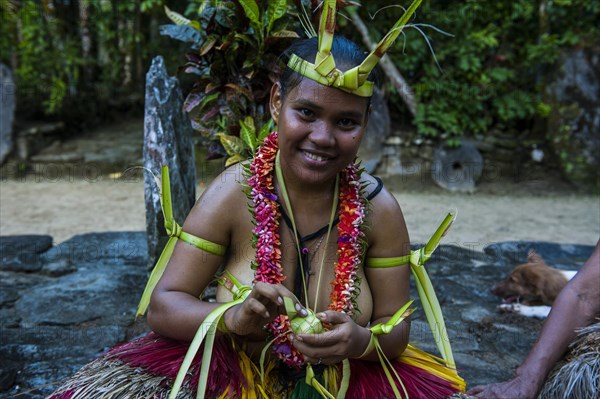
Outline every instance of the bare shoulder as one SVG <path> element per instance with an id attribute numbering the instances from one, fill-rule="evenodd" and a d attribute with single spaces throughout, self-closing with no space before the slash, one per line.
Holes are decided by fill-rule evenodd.
<path id="1" fill-rule="evenodd" d="M 196 202 L 189 214 L 184 225 L 184 230 L 190 233 L 217 243 L 228 243 L 231 233 L 248 214 L 247 208 L 248 200 L 244 191 L 246 180 L 242 164 L 236 164 L 226 169 L 215 178 L 206 188 Z"/>
<path id="2" fill-rule="evenodd" d="M 401 214 L 401 210 L 397 200 L 392 193 L 388 191 L 381 181 L 369 174 L 363 173 L 361 177 L 361 184 L 364 188 L 366 197 L 371 197 L 370 202 L 369 211 L 373 216 L 386 215 L 392 215 L 397 213 Z"/>
<path id="3" fill-rule="evenodd" d="M 398 256 L 402 255 L 409 246 L 409 239 L 403 214 L 401 208 L 393 194 L 384 187 L 378 187 L 381 183 L 374 177 L 364 172 L 360 179 L 364 187 L 366 187 L 366 196 L 371 195 L 378 191 L 374 197 L 369 201 L 367 218 L 366 222 L 367 226 L 367 236 L 369 244 L 369 257 L 379 257 Z"/>
<path id="4" fill-rule="evenodd" d="M 219 201 L 223 204 L 232 201 L 236 202 L 246 198 L 243 188 L 246 183 L 246 178 L 243 165 L 238 163 L 227 168 L 210 182 L 197 201 L 196 206 L 207 207 L 216 206 L 220 209 L 219 203 L 215 204 L 215 200 Z"/>

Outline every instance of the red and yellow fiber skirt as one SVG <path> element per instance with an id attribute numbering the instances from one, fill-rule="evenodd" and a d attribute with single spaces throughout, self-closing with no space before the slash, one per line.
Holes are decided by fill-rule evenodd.
<path id="1" fill-rule="evenodd" d="M 106 398 L 123 398 L 166 399 L 190 343 L 170 339 L 151 333 L 133 341 L 116 346 L 104 355 L 85 366 L 58 389 L 49 399 Z M 259 367 L 243 351 L 238 349 L 231 338 L 222 335 L 215 340 L 207 386 L 206 398 L 280 398 L 301 399 L 320 398 L 319 394 L 311 387 L 305 384 L 303 370 L 290 369 L 275 360 L 269 360 L 265 366 L 265 379 L 261 381 Z M 457 374 L 455 370 L 446 366 L 442 360 L 410 346 L 401 357 L 392 362 L 408 394 L 410 399 L 431 398 L 446 398 L 455 393 L 464 391 L 465 383 Z M 346 398 L 353 399 L 386 399 L 395 397 L 383 369 L 378 362 L 351 360 L 351 372 L 350 383 Z M 200 349 L 187 375 L 177 398 L 195 398 L 202 354 Z M 341 365 L 314 367 L 323 385 L 335 396 L 341 379 Z"/>

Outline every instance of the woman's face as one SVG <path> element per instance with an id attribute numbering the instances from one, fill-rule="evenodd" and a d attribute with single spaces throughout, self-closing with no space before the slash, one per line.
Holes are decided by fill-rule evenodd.
<path id="1" fill-rule="evenodd" d="M 328 184 L 338 173 L 354 160 L 366 127 L 368 116 L 368 99 L 333 88 L 322 85 L 310 79 L 303 78 L 283 99 L 279 84 L 274 85 L 271 94 L 271 114 L 277 125 L 279 146 L 281 153 L 281 164 L 287 179 L 298 179 L 301 183 L 316 184 Z"/>

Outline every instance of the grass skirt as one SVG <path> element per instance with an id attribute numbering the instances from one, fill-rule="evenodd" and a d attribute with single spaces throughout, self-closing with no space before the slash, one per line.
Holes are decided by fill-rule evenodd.
<path id="1" fill-rule="evenodd" d="M 538 398 L 545 399 L 582 398 L 600 398 L 600 321 L 587 327 L 577 331 L 578 336 L 570 346 L 570 351 L 567 357 L 567 363 L 554 372 L 548 380 Z"/>
<path id="2" fill-rule="evenodd" d="M 104 355 L 85 366 L 58 389 L 49 399 L 105 398 L 110 399 L 122 398 L 135 399 L 139 398 L 166 399 L 190 343 L 170 339 L 151 333 L 133 341 L 116 346 Z M 261 381 L 259 368 L 228 336 L 216 337 L 207 386 L 206 398 L 272 398 L 307 399 L 320 397 L 314 389 L 304 383 L 304 369 L 291 369 L 274 360 L 266 361 L 264 381 Z M 464 382 L 438 359 L 410 346 L 401 357 L 392 362 L 410 398 L 447 398 L 456 392 L 464 390 Z M 383 370 L 379 363 L 351 359 L 351 371 L 350 384 L 346 398 L 374 399 L 393 398 L 394 394 Z M 201 349 L 193 362 L 177 398 L 195 398 L 202 353 Z M 341 365 L 314 367 L 318 378 L 335 397 L 341 377 Z"/>

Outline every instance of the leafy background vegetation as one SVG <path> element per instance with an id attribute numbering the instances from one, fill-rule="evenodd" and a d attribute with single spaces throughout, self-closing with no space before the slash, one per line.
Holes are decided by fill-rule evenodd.
<path id="1" fill-rule="evenodd" d="M 71 127 L 103 121 L 110 116 L 110 110 L 140 106 L 142 102 L 145 73 L 153 56 L 164 53 L 173 63 L 184 50 L 158 34 L 158 26 L 166 20 L 162 8 L 164 0 L 66 0 L 62 1 L 42 0 L 0 0 L 0 61 L 12 68 L 16 79 L 19 120 L 47 119 L 62 119 Z M 180 1 L 177 5 L 187 7 L 187 1 Z"/>
<path id="2" fill-rule="evenodd" d="M 600 3 L 581 0 L 545 1 L 518 0 L 514 1 L 424 1 L 416 18 L 454 35 L 446 36 L 426 27 L 422 28 L 429 36 L 440 67 L 435 64 L 429 50 L 416 30 L 407 30 L 405 49 L 397 45 L 390 55 L 414 89 L 419 103 L 427 105 L 419 108 L 414 123 L 419 134 L 425 136 L 440 136 L 451 141 L 466 134 L 486 133 L 495 128 L 505 132 L 514 129 L 531 129 L 536 118 L 545 118 L 552 110 L 545 101 L 544 88 L 546 76 L 564 49 L 596 41 L 600 31 L 597 22 L 600 15 Z M 369 24 L 375 37 L 379 37 L 390 23 L 393 10 L 376 14 L 386 23 Z M 360 11 L 366 20 L 381 7 L 380 2 L 368 2 Z M 405 114 L 397 96 L 391 96 L 390 101 L 401 114 Z"/>
<path id="3" fill-rule="evenodd" d="M 303 1 L 308 8 L 318 2 L 305 0 L 273 1 L 259 0 L 218 1 L 214 0 L 117 0 L 23 1 L 0 0 L 0 60 L 14 69 L 17 80 L 20 118 L 60 118 L 71 124 L 102 117 L 117 106 L 142 105 L 144 77 L 152 56 L 164 55 L 172 72 L 178 67 L 188 95 L 185 106 L 199 132 L 209 142 L 209 156 L 240 155 L 251 150 L 257 137 L 268 129 L 268 110 L 265 106 L 270 84 L 278 70 L 277 56 L 293 36 L 303 34 L 298 18 L 297 5 Z M 565 49 L 594 45 L 600 37 L 600 2 L 580 0 L 446 1 L 424 0 L 414 21 L 430 24 L 451 34 L 445 35 L 425 26 L 419 27 L 426 32 L 435 53 L 435 60 L 417 28 L 406 30 L 406 42 L 399 40 L 390 55 L 414 91 L 420 107 L 413 118 L 391 85 L 386 86 L 396 125 L 407 125 L 418 136 L 456 145 L 462 137 L 501 135 L 543 144 L 547 140 L 545 124 L 549 115 L 556 111 L 546 98 L 545 89 L 548 79 Z M 371 39 L 378 40 L 401 14 L 398 1 L 364 1 L 358 12 L 369 28 Z M 339 17 L 340 31 L 361 43 L 357 31 L 349 20 Z M 174 25 L 166 16 L 164 5 L 184 18 Z"/>

